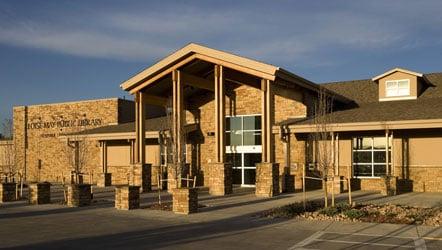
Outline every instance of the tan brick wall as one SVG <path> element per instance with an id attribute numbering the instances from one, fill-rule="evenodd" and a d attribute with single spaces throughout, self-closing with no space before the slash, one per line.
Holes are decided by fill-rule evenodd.
<path id="1" fill-rule="evenodd" d="M 28 181 L 34 181 L 38 179 L 38 160 L 41 159 L 40 181 L 61 181 L 62 174 L 69 180 L 68 176 L 71 169 L 67 154 L 65 153 L 66 142 L 60 139 L 61 135 L 110 124 L 116 124 L 119 120 L 119 113 L 124 113 L 124 109 L 120 108 L 118 98 L 107 99 L 53 104 L 15 107 L 13 111 L 14 125 L 14 141 L 17 148 L 17 162 L 19 167 L 23 169 L 26 163 L 27 177 Z M 94 172 L 96 177 L 97 173 L 101 172 L 100 159 L 100 149 L 96 141 L 91 141 L 87 142 L 87 153 L 88 151 L 87 163 L 83 170 L 86 173 Z M 89 177 L 87 176 L 84 181 L 89 182 Z"/>

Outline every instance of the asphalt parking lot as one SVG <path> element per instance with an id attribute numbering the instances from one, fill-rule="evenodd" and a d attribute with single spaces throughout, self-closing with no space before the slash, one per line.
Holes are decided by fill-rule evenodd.
<path id="1" fill-rule="evenodd" d="M 288 195 L 270 199 L 258 199 L 248 190 L 236 190 L 234 195 L 223 197 L 212 197 L 202 191 L 199 202 L 205 205 L 199 213 L 186 216 L 176 215 L 171 212 L 142 209 L 127 211 L 119 211 L 113 208 L 112 191 L 102 190 L 94 195 L 97 202 L 91 206 L 82 208 L 69 208 L 56 202 L 48 205 L 31 206 L 22 201 L 0 204 L 0 248 L 23 249 L 192 249 L 367 249 L 400 249 L 404 248 L 425 249 L 442 249 L 442 228 L 408 225 L 404 225 L 318 221 L 272 219 L 256 216 L 260 211 L 273 207 L 297 201 L 299 194 Z M 143 205 L 157 201 L 154 193 L 149 193 L 142 196 Z M 376 195 L 364 193 L 357 193 L 358 199 L 367 199 Z M 320 193 L 311 192 L 308 197 L 320 197 Z M 164 194 L 166 201 L 168 196 Z M 55 200 L 59 197 L 54 195 Z"/>

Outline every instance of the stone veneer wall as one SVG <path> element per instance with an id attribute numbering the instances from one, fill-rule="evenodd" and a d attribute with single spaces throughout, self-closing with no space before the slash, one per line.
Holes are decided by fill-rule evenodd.
<path id="1" fill-rule="evenodd" d="M 61 181 L 62 175 L 68 180 L 71 169 L 67 160 L 68 156 L 64 153 L 67 143 L 60 140 L 59 136 L 64 134 L 120 122 L 126 122 L 131 120 L 131 112 L 134 113 L 129 107 L 132 102 L 115 98 L 107 99 L 39 105 L 14 107 L 13 111 L 14 131 L 14 142 L 17 148 L 17 152 L 16 161 L 20 169 L 24 169 L 26 164 L 26 176 L 28 181 L 47 181 L 54 182 Z M 97 142 L 91 141 L 87 143 L 88 150 L 87 165 L 83 171 L 85 173 L 93 172 L 95 178 L 100 171 L 101 173 L 100 158 L 100 149 Z M 41 167 L 40 174 L 38 170 L 39 159 Z M 88 182 L 90 178 L 87 175 L 84 179 Z"/>
<path id="2" fill-rule="evenodd" d="M 229 88 L 229 84 L 226 84 L 227 88 L 226 107 L 226 116 L 261 114 L 261 90 L 259 89 L 244 85 L 238 87 L 234 89 Z M 214 149 L 215 137 L 206 135 L 210 132 L 215 131 L 214 119 L 214 102 L 213 99 L 199 108 L 200 121 L 200 125 L 202 137 L 200 140 L 204 142 L 201 146 L 200 151 L 201 152 L 200 159 L 201 169 L 203 173 L 204 185 L 208 186 L 209 181 L 210 165 L 215 161 L 214 157 L 215 153 Z M 307 109 L 303 102 L 303 95 L 300 91 L 288 90 L 275 86 L 274 91 L 274 103 L 272 106 L 275 124 L 276 123 L 289 118 L 302 117 L 306 115 Z M 303 164 L 304 160 L 304 142 L 299 142 L 292 136 L 290 149 L 291 159 L 290 165 Z M 284 159 L 282 147 L 282 143 L 279 138 L 279 134 L 275 134 L 273 141 L 275 144 L 275 163 L 280 163 L 280 173 L 282 174 L 284 170 Z M 189 121 L 194 120 L 190 118 L 188 112 L 185 120 Z"/>

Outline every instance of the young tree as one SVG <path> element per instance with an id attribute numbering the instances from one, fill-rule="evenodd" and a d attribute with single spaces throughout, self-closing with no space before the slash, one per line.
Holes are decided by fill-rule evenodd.
<path id="1" fill-rule="evenodd" d="M 186 133 L 184 129 L 184 124 L 177 126 L 177 117 L 174 117 L 175 112 L 173 112 L 172 99 L 170 98 L 166 106 L 166 114 L 169 132 L 165 140 L 166 147 L 171 156 L 169 160 L 172 168 L 173 169 L 169 168 L 168 171 L 173 170 L 173 176 L 176 188 L 181 187 L 181 178 L 184 173 L 185 169 L 185 161 L 186 139 Z"/>
<path id="2" fill-rule="evenodd" d="M 8 181 L 12 181 L 17 177 L 18 171 L 17 166 L 15 163 L 16 152 L 16 148 L 13 142 L 12 143 L 13 133 L 13 123 L 12 119 L 5 119 L 2 123 L 2 133 L 5 137 L 6 138 L 11 140 L 11 142 L 9 143 L 5 143 L 3 146 L 3 152 L 2 156 L 4 158 L 0 160 L 4 163 L 3 170 L 4 171 Z"/>
<path id="3" fill-rule="evenodd" d="M 314 154 L 315 158 L 316 166 L 319 172 L 323 187 L 324 193 L 324 203 L 326 208 L 328 205 L 327 180 L 331 170 L 333 172 L 332 165 L 333 161 L 332 156 L 332 152 L 333 148 L 330 142 L 331 134 L 331 116 L 329 115 L 332 111 L 333 107 L 333 97 L 327 94 L 326 90 L 322 87 L 320 87 L 318 93 L 317 99 L 314 106 L 314 123 L 315 131 L 311 135 L 312 142 L 314 147 Z"/>
<path id="4" fill-rule="evenodd" d="M 67 136 L 65 146 L 61 149 L 64 155 L 71 170 L 71 180 L 76 184 L 81 184 L 83 175 L 86 168 L 90 161 L 92 156 L 89 148 L 88 141 L 86 141 L 85 137 L 80 133 L 82 130 L 80 126 L 73 126 L 71 132 Z M 76 113 L 71 116 L 75 119 L 78 119 L 80 116 Z"/>

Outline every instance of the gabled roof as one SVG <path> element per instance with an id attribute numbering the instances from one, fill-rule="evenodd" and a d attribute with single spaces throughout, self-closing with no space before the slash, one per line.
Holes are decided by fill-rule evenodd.
<path id="1" fill-rule="evenodd" d="M 149 67 L 122 83 L 120 86 L 123 90 L 129 91 L 142 81 L 144 81 L 154 76 L 160 72 L 170 67 L 178 62 L 188 58 L 195 59 L 200 59 L 213 62 L 225 66 L 235 66 L 247 72 L 269 80 L 274 80 L 276 72 L 279 70 L 279 67 L 257 61 L 222 51 L 203 46 L 195 43 L 191 43 L 176 51 L 153 65 Z"/>
<path id="2" fill-rule="evenodd" d="M 372 78 L 372 81 L 376 81 L 386 76 L 396 72 L 400 72 L 417 76 L 418 77 L 422 77 L 423 75 L 424 74 L 408 70 L 401 68 L 395 68 L 393 69 L 388 71 L 384 73 L 379 75 Z"/>
<path id="3" fill-rule="evenodd" d="M 260 78 L 275 81 L 279 79 L 284 81 L 312 91 L 318 91 L 319 87 L 318 85 L 308 80 L 279 67 L 269 64 L 243 57 L 230 53 L 214 49 L 193 43 L 192 42 L 149 67 L 135 75 L 121 84 L 120 86 L 123 90 L 128 91 L 133 94 L 143 88 L 169 74 L 174 70 L 178 69 L 196 59 L 219 65 Z M 327 93 L 335 96 L 336 100 L 347 103 L 351 101 L 335 93 Z"/>

